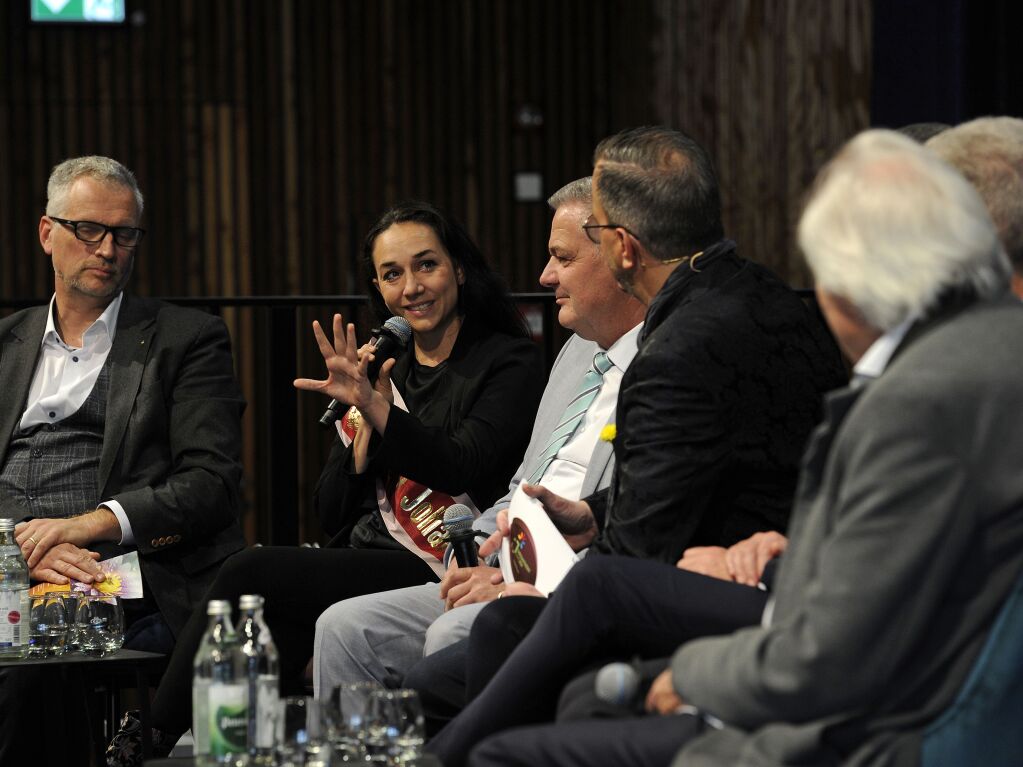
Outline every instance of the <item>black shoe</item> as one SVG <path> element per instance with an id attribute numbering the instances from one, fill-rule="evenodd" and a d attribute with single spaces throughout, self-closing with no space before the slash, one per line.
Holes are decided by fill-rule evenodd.
<path id="1" fill-rule="evenodd" d="M 124 714 L 117 732 L 105 752 L 106 767 L 142 767 L 143 762 L 142 727 L 138 710 L 131 710 Z M 152 758 L 165 757 L 169 755 L 177 739 L 165 734 L 159 730 L 152 728 Z"/>

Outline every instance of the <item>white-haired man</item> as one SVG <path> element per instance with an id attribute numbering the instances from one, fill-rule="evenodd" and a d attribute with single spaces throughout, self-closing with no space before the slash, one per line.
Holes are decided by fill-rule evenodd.
<path id="1" fill-rule="evenodd" d="M 1009 295 L 1010 267 L 984 204 L 966 180 L 936 157 L 904 136 L 872 130 L 851 141 L 821 174 L 799 226 L 799 240 L 816 278 L 821 306 L 839 341 L 856 364 L 853 385 L 832 395 L 805 456 L 789 546 L 761 625 L 684 643 L 649 692 L 647 709 L 672 716 L 592 721 L 516 730 L 487 738 L 471 753 L 470 765 L 620 765 L 666 763 L 681 765 L 918 764 L 923 730 L 954 700 L 1023 564 L 1023 481 L 1017 468 L 1023 442 L 1018 413 L 1023 412 L 1023 307 Z M 473 705 L 448 726 L 440 753 L 448 767 L 457 767 L 481 737 L 504 728 L 510 714 L 535 703 L 530 686 L 563 669 L 546 667 L 547 648 L 561 639 L 577 573 L 592 575 L 602 562 L 571 572 L 540 621 Z M 651 601 L 679 571 L 620 559 L 615 578 L 603 581 L 611 604 L 620 590 L 636 588 L 628 568 L 643 568 Z"/>

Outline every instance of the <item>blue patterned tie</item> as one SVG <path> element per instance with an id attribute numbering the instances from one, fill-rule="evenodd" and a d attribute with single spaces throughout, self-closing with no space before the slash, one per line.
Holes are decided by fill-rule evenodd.
<path id="1" fill-rule="evenodd" d="M 579 391 L 566 408 L 560 419 L 558 426 L 554 429 L 545 448 L 540 456 L 540 464 L 527 481 L 531 484 L 536 484 L 541 479 L 561 448 L 569 441 L 582 421 L 589 407 L 596 398 L 601 387 L 604 374 L 614 366 L 605 352 L 598 352 L 594 358 L 592 367 L 585 374 Z"/>

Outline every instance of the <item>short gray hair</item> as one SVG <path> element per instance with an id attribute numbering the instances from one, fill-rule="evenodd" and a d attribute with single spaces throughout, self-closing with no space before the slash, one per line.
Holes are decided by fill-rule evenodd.
<path id="1" fill-rule="evenodd" d="M 709 154 L 692 138 L 675 129 L 648 126 L 625 130 L 601 141 L 595 150 L 594 163 L 600 170 L 595 182 L 602 206 L 611 223 L 627 228 L 645 247 L 654 258 L 663 261 L 700 251 L 723 238 L 720 196 L 717 177 Z"/>
<path id="2" fill-rule="evenodd" d="M 563 205 L 569 203 L 577 203 L 592 206 L 592 176 L 587 176 L 568 183 L 561 188 L 548 198 L 547 203 L 551 209 L 556 210 Z"/>
<path id="3" fill-rule="evenodd" d="M 103 183 L 117 185 L 131 190 L 135 199 L 137 216 L 140 220 L 144 209 L 144 199 L 133 173 L 118 161 L 102 156 L 85 156 L 65 160 L 53 168 L 48 181 L 46 215 L 62 215 L 65 207 L 67 194 L 74 182 L 83 177 L 88 177 Z"/>
<path id="4" fill-rule="evenodd" d="M 955 292 L 986 300 L 1008 292 L 1011 269 L 982 199 L 964 178 L 930 151 L 905 136 L 886 130 L 869 130 L 852 139 L 820 173 L 798 226 L 798 241 L 815 276 L 818 287 L 852 302 L 870 325 L 884 332 L 915 316 L 926 317 L 945 295 Z"/>
<path id="5" fill-rule="evenodd" d="M 987 206 L 1009 258 L 1017 272 L 1023 274 L 1023 120 L 1010 117 L 983 117 L 960 125 L 936 136 L 928 141 L 927 146 L 962 173 L 974 186 Z"/>

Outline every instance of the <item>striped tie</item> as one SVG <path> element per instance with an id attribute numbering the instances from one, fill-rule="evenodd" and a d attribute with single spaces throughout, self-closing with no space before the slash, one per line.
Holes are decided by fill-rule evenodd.
<path id="1" fill-rule="evenodd" d="M 545 448 L 541 454 L 539 465 L 527 481 L 531 484 L 539 482 L 559 451 L 571 438 L 583 419 L 588 408 L 596 398 L 602 385 L 603 375 L 614 366 L 605 352 L 598 352 L 594 358 L 592 367 L 585 374 L 579 391 L 564 412 L 557 427 L 553 431 Z"/>

